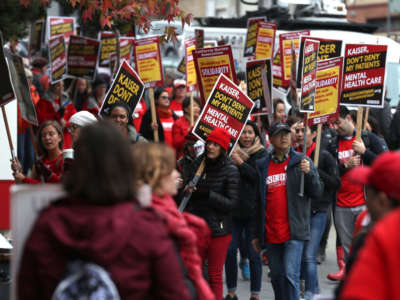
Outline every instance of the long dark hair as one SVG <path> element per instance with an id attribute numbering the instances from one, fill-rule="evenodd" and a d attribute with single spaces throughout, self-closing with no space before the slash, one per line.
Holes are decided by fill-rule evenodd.
<path id="1" fill-rule="evenodd" d="M 129 201 L 133 201 L 136 191 L 136 186 L 134 180 L 134 164 L 129 141 L 122 134 L 115 124 L 109 121 L 101 121 L 93 125 L 83 127 L 75 147 L 75 157 L 74 162 L 70 170 L 66 175 L 64 182 L 64 188 L 70 195 L 76 197 L 89 204 L 104 205 L 110 205 L 121 202 Z"/>
<path id="2" fill-rule="evenodd" d="M 63 131 L 60 125 L 57 121 L 49 120 L 50 121 L 46 121 L 41 124 L 38 130 L 37 136 L 39 149 L 39 156 L 46 157 L 48 156 L 48 153 L 43 144 L 41 138 L 42 132 L 45 128 L 49 126 L 53 126 L 54 127 L 61 138 L 61 139 L 58 145 L 59 149 L 61 150 L 63 149 L 64 141 Z"/>

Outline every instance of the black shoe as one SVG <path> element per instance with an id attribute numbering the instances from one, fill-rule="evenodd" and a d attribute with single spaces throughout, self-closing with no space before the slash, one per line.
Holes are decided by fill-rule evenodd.
<path id="1" fill-rule="evenodd" d="M 317 259 L 317 264 L 321 264 L 325 261 L 326 257 L 326 255 L 325 250 L 320 249 L 318 250 Z"/>
<path id="2" fill-rule="evenodd" d="M 232 298 L 228 293 L 223 300 L 238 300 L 237 294 L 236 296 L 235 294 Z"/>

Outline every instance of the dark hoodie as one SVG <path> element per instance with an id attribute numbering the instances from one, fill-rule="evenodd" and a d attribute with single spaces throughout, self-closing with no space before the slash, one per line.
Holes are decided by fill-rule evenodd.
<path id="1" fill-rule="evenodd" d="M 189 299 L 189 294 L 185 286 L 176 251 L 165 230 L 165 226 L 158 215 L 151 209 L 137 209 L 132 201 L 108 206 L 82 204 L 81 200 L 63 199 L 42 211 L 34 226 L 25 246 L 18 276 L 18 299 L 50 299 L 57 285 L 63 277 L 66 265 L 71 260 L 78 259 L 93 262 L 105 268 L 116 285 L 122 299 Z"/>

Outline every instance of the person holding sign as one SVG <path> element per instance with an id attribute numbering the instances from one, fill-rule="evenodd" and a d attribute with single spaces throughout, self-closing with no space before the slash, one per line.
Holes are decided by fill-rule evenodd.
<path id="1" fill-rule="evenodd" d="M 89 96 L 91 91 L 91 87 L 89 81 L 86 79 L 82 78 L 78 78 L 73 80 L 68 89 L 67 92 L 75 107 L 77 111 L 86 110 L 87 110 L 88 103 L 87 100 Z"/>
<path id="2" fill-rule="evenodd" d="M 129 107 L 126 103 L 122 102 L 117 102 L 110 106 L 110 118 L 121 130 L 125 136 L 127 136 L 132 144 L 139 142 L 145 142 L 147 141 L 144 137 L 137 133 L 136 129 L 132 124 L 132 119 Z"/>
<path id="3" fill-rule="evenodd" d="M 250 288 L 251 294 L 251 300 L 258 300 L 261 287 L 261 281 L 262 269 L 260 257 L 251 246 L 251 231 L 252 219 L 256 216 L 255 203 L 256 205 L 257 191 L 255 185 L 258 181 L 258 175 L 255 166 L 256 161 L 263 158 L 267 155 L 267 151 L 261 143 L 261 138 L 256 124 L 252 121 L 248 121 L 239 139 L 239 142 L 232 153 L 232 159 L 239 169 L 240 175 L 240 181 L 239 200 L 238 204 L 233 211 L 233 217 L 232 240 L 229 246 L 225 267 L 225 271 L 228 294 L 224 299 L 229 300 L 237 299 L 236 293 L 237 285 L 237 272 L 238 268 L 237 259 L 237 249 L 239 248 L 243 234 L 245 235 L 244 246 L 249 255 L 250 267 L 250 278 L 251 284 Z"/>
<path id="4" fill-rule="evenodd" d="M 182 79 L 176 79 L 173 84 L 172 99 L 170 106 L 173 111 L 178 117 L 182 117 L 184 115 L 184 111 L 182 106 L 184 100 L 186 96 L 186 81 Z"/>
<path id="5" fill-rule="evenodd" d="M 326 150 L 320 150 L 318 169 L 319 176 L 324 184 L 324 192 L 320 197 L 311 199 L 310 237 L 308 241 L 305 242 L 303 254 L 302 268 L 302 272 L 305 282 L 305 299 L 309 300 L 313 299 L 314 295 L 319 294 L 320 292 L 318 280 L 317 263 L 317 254 L 322 236 L 324 232 L 327 218 L 327 212 L 333 198 L 340 186 L 340 179 L 336 161 L 330 153 Z M 317 135 L 317 125 L 306 126 L 306 156 L 313 160 L 316 153 L 316 143 L 314 140 Z M 298 124 L 298 129 L 303 129 L 296 132 L 297 140 L 304 141 L 304 123 L 303 121 Z M 302 154 L 302 145 L 296 150 Z"/>
<path id="6" fill-rule="evenodd" d="M 260 175 L 259 188 L 261 197 L 258 202 L 256 211 L 262 212 L 256 220 L 255 237 L 252 242 L 255 249 L 260 252 L 261 246 L 265 246 L 271 272 L 271 280 L 276 300 L 298 300 L 300 296 L 300 274 L 302 255 L 305 242 L 310 239 L 310 231 L 309 226 L 310 222 L 311 198 L 319 198 L 324 190 L 317 170 L 310 159 L 295 151 L 291 146 L 291 130 L 287 124 L 279 121 L 272 124 L 269 129 L 270 141 L 274 148 L 265 158 L 257 161 L 257 167 Z M 304 194 L 300 195 L 300 185 L 302 173 L 304 173 Z"/>
<path id="7" fill-rule="evenodd" d="M 172 126 L 173 145 L 176 151 L 176 154 L 178 159 L 182 157 L 184 148 L 185 140 L 186 135 L 189 133 L 190 125 L 190 98 L 186 97 L 182 103 L 182 107 L 184 115 L 175 121 L 173 127 Z M 198 117 L 201 111 L 200 100 L 196 98 L 193 98 L 193 118 L 195 123 Z"/>
<path id="8" fill-rule="evenodd" d="M 38 128 L 38 142 L 40 158 L 35 163 L 32 171 L 32 175 L 29 177 L 23 174 L 19 161 L 13 162 L 11 166 L 16 183 L 27 183 L 32 184 L 45 183 L 56 183 L 60 182 L 60 178 L 63 170 L 63 159 L 62 152 L 64 140 L 62 129 L 58 123 L 54 121 L 46 121 Z"/>
<path id="9" fill-rule="evenodd" d="M 130 299 L 189 300 L 190 296 L 185 284 L 182 269 L 173 243 L 166 230 L 164 220 L 153 209 L 144 207 L 136 198 L 137 187 L 134 183 L 135 164 L 132 156 L 130 144 L 116 127 L 106 122 L 98 122 L 97 124 L 84 127 L 76 144 L 75 151 L 75 161 L 65 178 L 63 184 L 66 195 L 42 210 L 26 241 L 17 278 L 18 282 L 18 299 L 51 299 L 57 286 L 65 278 L 67 266 L 79 259 L 84 263 L 93 262 L 107 271 L 118 290 L 121 299 Z M 100 299 L 92 292 L 90 298 Z M 98 291 L 99 287 L 94 285 L 93 291 Z"/>
<path id="10" fill-rule="evenodd" d="M 156 111 L 157 123 L 152 123 L 151 110 L 150 108 L 143 117 L 140 130 L 140 133 L 148 140 L 154 141 L 154 130 L 158 130 L 159 141 L 173 147 L 173 143 L 172 128 L 175 121 L 178 118 L 175 113 L 171 110 L 170 105 L 170 101 L 168 93 L 165 88 L 157 87 L 154 92 L 154 95 L 156 107 Z"/>
<path id="11" fill-rule="evenodd" d="M 237 167 L 228 157 L 226 153 L 229 147 L 231 136 L 225 129 L 219 128 L 215 128 L 208 136 L 205 149 L 205 153 L 198 157 L 191 166 L 188 172 L 191 176 L 183 179 L 185 183 L 189 182 L 194 176 L 202 161 L 205 160 L 205 168 L 198 184 L 196 188 L 191 188 L 192 192 L 192 196 L 185 211 L 187 211 L 205 219 L 212 232 L 212 238 L 207 252 L 208 266 L 208 275 L 211 288 L 215 295 L 216 299 L 222 299 L 223 295 L 223 282 L 222 273 L 227 253 L 228 247 L 231 241 L 232 223 L 232 211 L 238 202 L 240 175 Z"/>
<path id="12" fill-rule="evenodd" d="M 348 258 L 350 246 L 353 235 L 354 227 L 357 216 L 365 209 L 365 201 L 364 190 L 362 186 L 352 183 L 348 178 L 348 171 L 362 163 L 364 165 L 371 165 L 377 155 L 386 150 L 375 134 L 364 130 L 359 141 L 355 137 L 356 129 L 351 117 L 350 112 L 346 106 L 340 106 L 339 119 L 333 122 L 334 127 L 338 134 L 338 140 L 331 144 L 329 150 L 337 160 L 339 165 L 339 173 L 341 177 L 341 186 L 337 194 L 337 200 L 334 215 L 337 233 L 342 243 L 343 249 L 337 249 L 337 257 L 340 270 L 338 274 L 328 274 L 328 278 L 332 280 L 339 280 L 344 277 L 345 262 Z"/>
<path id="13" fill-rule="evenodd" d="M 68 121 L 72 115 L 77 112 L 74 105 L 64 92 L 64 84 L 63 79 L 54 84 L 51 84 L 48 90 L 42 98 L 38 102 L 36 106 L 37 116 L 39 125 L 46 121 L 51 120 L 58 121 L 63 128 L 64 136 L 64 144 L 66 148 L 70 148 L 72 143 L 70 135 L 67 130 L 68 126 Z"/>

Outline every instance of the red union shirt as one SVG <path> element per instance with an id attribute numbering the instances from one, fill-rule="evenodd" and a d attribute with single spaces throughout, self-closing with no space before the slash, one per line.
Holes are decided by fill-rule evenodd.
<path id="1" fill-rule="evenodd" d="M 290 239 L 290 234 L 287 199 L 286 184 L 286 171 L 289 160 L 289 156 L 283 163 L 276 163 L 271 160 L 269 164 L 266 185 L 266 199 L 265 214 L 266 218 L 265 227 L 265 240 L 269 243 L 282 243 Z"/>
<path id="2" fill-rule="evenodd" d="M 337 194 L 337 206 L 344 207 L 353 207 L 363 205 L 365 204 L 364 191 L 363 186 L 359 184 L 355 184 L 351 182 L 348 178 L 349 172 L 346 172 L 341 178 L 341 186 Z M 350 159 L 354 155 L 354 151 L 352 145 L 355 140 L 355 136 L 351 139 L 347 140 L 339 139 L 338 155 L 339 163 L 342 165 Z"/>

